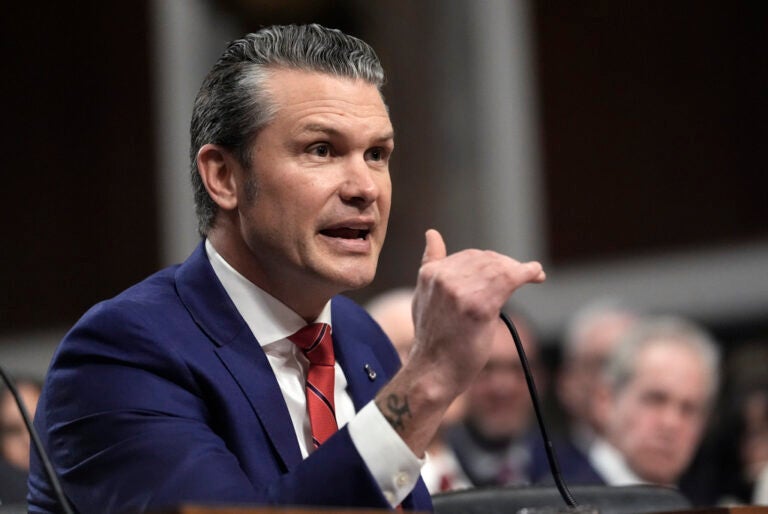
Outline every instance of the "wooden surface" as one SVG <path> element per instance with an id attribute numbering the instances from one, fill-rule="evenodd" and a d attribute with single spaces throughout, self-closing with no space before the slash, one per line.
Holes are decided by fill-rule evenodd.
<path id="1" fill-rule="evenodd" d="M 327 514 L 331 513 L 346 514 L 384 514 L 392 511 L 380 509 L 361 509 L 334 507 L 257 507 L 235 506 L 188 505 L 184 505 L 174 509 L 166 510 L 155 514 Z M 731 507 L 722 507 L 702 508 L 686 510 L 661 512 L 657 514 L 768 514 L 768 506 L 735 506 Z"/>
<path id="2" fill-rule="evenodd" d="M 164 511 L 156 514 L 327 514 L 331 513 L 348 514 L 379 514 L 390 513 L 393 511 L 380 509 L 362 509 L 334 507 L 272 507 L 218 506 L 192 505 L 184 505 L 174 509 Z M 768 514 L 768 512 L 764 513 L 754 513 L 757 514 Z"/>
<path id="3" fill-rule="evenodd" d="M 768 506 L 733 506 L 731 507 L 721 507 L 701 508 L 679 511 L 660 513 L 658 514 L 740 514 L 768 514 Z"/>

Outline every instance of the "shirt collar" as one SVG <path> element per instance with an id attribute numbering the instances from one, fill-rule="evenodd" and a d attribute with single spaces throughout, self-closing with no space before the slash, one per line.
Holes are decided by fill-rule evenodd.
<path id="1" fill-rule="evenodd" d="M 591 463 L 608 485 L 615 486 L 642 484 L 647 483 L 638 476 L 630 468 L 622 454 L 613 446 L 603 439 L 598 438 L 590 448 L 588 457 Z"/>
<path id="2" fill-rule="evenodd" d="M 262 347 L 280 340 L 284 340 L 307 324 L 303 318 L 284 304 L 251 282 L 231 266 L 215 249 L 208 239 L 205 243 L 206 252 L 213 269 L 218 278 L 237 309 Z M 331 304 L 329 300 L 315 321 L 331 324 Z"/>

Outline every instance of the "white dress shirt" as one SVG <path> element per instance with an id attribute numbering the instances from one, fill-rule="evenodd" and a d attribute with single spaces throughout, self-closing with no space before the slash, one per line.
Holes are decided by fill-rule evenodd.
<path id="1" fill-rule="evenodd" d="M 627 464 L 623 456 L 617 449 L 601 438 L 597 438 L 591 446 L 588 455 L 588 459 L 593 467 L 608 485 L 613 486 L 618 486 L 642 484 L 647 484 L 648 482 L 643 480 L 632 471 Z"/>
<path id="2" fill-rule="evenodd" d="M 206 240 L 205 245 L 207 254 L 214 271 L 224 288 L 264 351 L 273 370 L 288 408 L 302 456 L 306 459 L 312 448 L 310 422 L 306 406 L 305 379 L 309 363 L 297 346 L 287 339 L 291 335 L 307 324 L 300 316 L 285 305 L 252 283 L 237 271 L 218 254 L 210 241 Z M 352 399 L 347 390 L 347 380 L 338 362 L 335 366 L 335 388 L 334 397 L 337 422 L 340 428 L 347 424 L 352 441 L 388 501 L 394 508 L 410 493 L 417 482 L 422 461 L 416 457 L 385 418 L 372 400 L 356 414 Z M 316 320 L 333 326 L 329 301 Z"/>
<path id="3" fill-rule="evenodd" d="M 768 462 L 763 467 L 756 480 L 753 492 L 753 505 L 768 506 Z"/>
<path id="4" fill-rule="evenodd" d="M 462 468 L 453 450 L 447 445 L 440 447 L 437 451 L 431 451 L 426 454 L 426 461 L 422 469 L 421 475 L 430 494 L 470 488 L 472 485 Z"/>

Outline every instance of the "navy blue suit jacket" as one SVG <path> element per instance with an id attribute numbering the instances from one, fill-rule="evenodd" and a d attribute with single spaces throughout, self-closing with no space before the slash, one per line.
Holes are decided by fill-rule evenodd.
<path id="1" fill-rule="evenodd" d="M 562 478 L 568 485 L 607 485 L 604 480 L 592 466 L 587 456 L 569 439 L 557 439 L 553 441 L 553 446 Z M 530 471 L 532 482 L 536 484 L 550 484 L 554 483 L 542 438 L 538 436 L 533 450 Z"/>
<path id="2" fill-rule="evenodd" d="M 114 298 L 96 305 L 70 330 L 55 353 L 34 421 L 72 505 L 80 513 L 139 511 L 190 502 L 238 504 L 325 505 L 389 508 L 388 504 L 344 428 L 303 461 L 285 402 L 266 356 L 215 275 L 201 244 L 184 264 L 162 270 Z M 356 409 L 362 408 L 399 368 L 399 360 L 388 339 L 360 307 L 344 297 L 332 299 L 333 340 L 336 357 L 345 373 Z M 32 452 L 29 501 L 32 513 L 59 512 L 38 455 Z M 431 510 L 431 501 L 422 480 L 403 504 L 405 509 Z M 377 372 L 375 380 L 370 380 L 366 365 Z"/>

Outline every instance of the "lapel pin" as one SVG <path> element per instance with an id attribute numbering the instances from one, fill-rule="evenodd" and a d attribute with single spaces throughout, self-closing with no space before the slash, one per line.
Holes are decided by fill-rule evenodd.
<path id="1" fill-rule="evenodd" d="M 368 376 L 369 380 L 373 381 L 376 379 L 377 375 L 376 371 L 368 364 L 364 364 L 364 369 Z"/>

